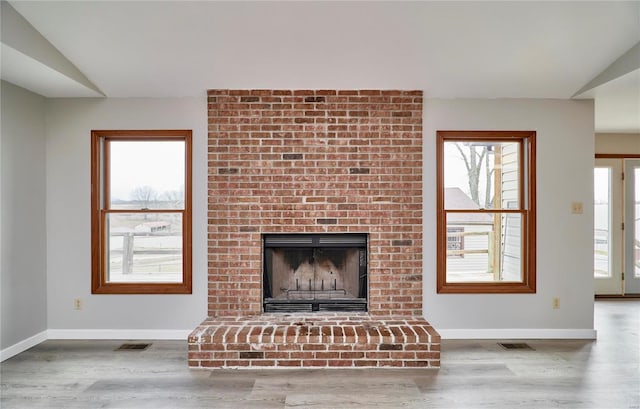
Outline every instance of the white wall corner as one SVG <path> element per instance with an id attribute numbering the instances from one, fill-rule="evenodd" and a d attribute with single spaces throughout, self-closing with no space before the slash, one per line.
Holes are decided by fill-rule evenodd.
<path id="1" fill-rule="evenodd" d="M 48 338 L 48 334 L 46 330 L 39 333 L 17 343 L 4 349 L 0 350 L 0 363 L 37 345 L 47 340 Z"/>

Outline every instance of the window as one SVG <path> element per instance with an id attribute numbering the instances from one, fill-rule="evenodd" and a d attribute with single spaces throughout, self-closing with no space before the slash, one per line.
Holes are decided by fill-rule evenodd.
<path id="1" fill-rule="evenodd" d="M 455 257 L 464 258 L 464 227 L 447 227 L 447 258 Z"/>
<path id="2" fill-rule="evenodd" d="M 184 294 L 192 292 L 191 267 L 191 130 L 171 130 L 167 131 L 92 131 L 91 147 L 92 235 L 92 294 Z"/>
<path id="3" fill-rule="evenodd" d="M 437 131 L 437 288 L 439 293 L 533 293 L 536 287 L 535 258 L 536 224 L 535 201 L 535 132 L 518 131 Z"/>

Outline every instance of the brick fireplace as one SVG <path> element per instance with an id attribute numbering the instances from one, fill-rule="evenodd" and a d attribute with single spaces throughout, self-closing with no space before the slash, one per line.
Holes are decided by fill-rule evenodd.
<path id="1" fill-rule="evenodd" d="M 422 317 L 422 91 L 365 90 L 209 90 L 208 95 L 208 318 L 189 336 L 189 366 L 194 367 L 419 366 L 438 367 L 440 337 Z M 367 312 L 264 313 L 263 292 L 264 237 L 300 234 L 357 234 L 367 236 Z"/>

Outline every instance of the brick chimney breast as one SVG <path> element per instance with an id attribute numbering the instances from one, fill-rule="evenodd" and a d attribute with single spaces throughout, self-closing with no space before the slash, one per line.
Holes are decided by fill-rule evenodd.
<path id="1" fill-rule="evenodd" d="M 382 318 L 377 327 L 394 329 L 399 334 L 404 333 L 391 318 L 420 323 L 410 334 L 439 343 L 437 332 L 423 331 L 428 325 L 422 316 L 422 171 L 422 135 L 423 91 L 379 90 L 208 90 L 208 330 L 199 327 L 189 339 L 205 339 L 216 325 L 211 320 L 217 317 L 225 321 L 259 322 L 262 315 L 262 235 L 286 233 L 368 233 L 368 318 L 358 318 L 362 322 Z M 409 355 L 391 333 L 376 346 L 376 354 L 363 354 L 362 362 L 379 362 L 373 357 L 394 354 Z M 246 361 L 268 361 L 267 352 L 252 350 L 250 344 L 241 356 Z M 264 339 L 247 330 L 247 323 L 233 333 L 235 338 Z M 339 327 L 353 333 L 352 346 L 360 343 L 355 339 L 362 327 Z M 283 332 L 268 336 L 286 338 L 287 329 L 283 327 Z M 342 353 L 324 349 L 327 357 Z M 314 358 L 325 363 L 312 365 L 331 366 L 326 359 Z"/>

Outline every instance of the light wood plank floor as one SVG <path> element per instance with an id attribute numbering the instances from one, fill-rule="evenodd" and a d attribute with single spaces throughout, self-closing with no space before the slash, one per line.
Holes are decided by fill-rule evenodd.
<path id="1" fill-rule="evenodd" d="M 442 341 L 442 369 L 394 370 L 230 370 L 199 371 L 187 369 L 185 341 L 154 341 L 149 349 L 142 351 L 114 351 L 123 341 L 47 341 L 1 364 L 1 408 L 80 408 L 84 409 L 103 408 L 243 408 L 465 408 L 541 408 L 640 409 L 640 300 L 596 301 L 597 341 L 564 341 L 526 340 L 533 350 L 506 350 L 493 341 Z"/>

